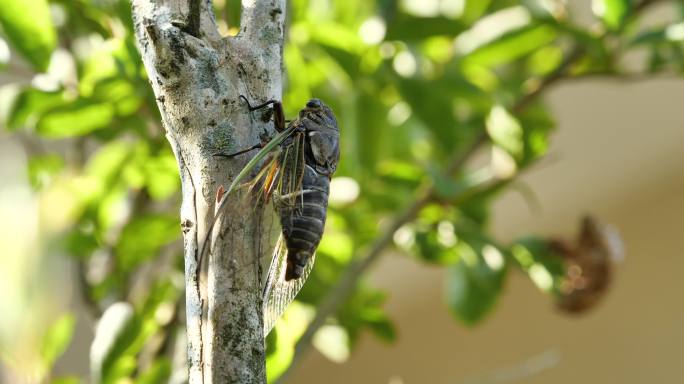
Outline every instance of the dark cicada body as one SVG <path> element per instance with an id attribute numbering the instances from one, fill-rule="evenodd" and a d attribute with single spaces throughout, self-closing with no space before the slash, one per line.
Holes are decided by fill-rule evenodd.
<path id="1" fill-rule="evenodd" d="M 311 99 L 300 113 L 299 118 L 290 123 L 301 136 L 303 153 L 290 150 L 294 144 L 284 142 L 280 161 L 287 165 L 289 156 L 303 156 L 303 171 L 298 173 L 299 167 L 295 166 L 287 170 L 281 171 L 285 175 L 292 171 L 294 178 L 302 179 L 295 191 L 285 190 L 283 195 L 275 198 L 276 208 L 279 214 L 283 235 L 287 249 L 287 266 L 285 276 L 286 281 L 299 278 L 303 275 L 305 268 L 315 251 L 322 237 L 326 218 L 330 179 L 336 168 L 339 157 L 339 132 L 336 120 L 331 110 L 317 99 Z M 298 135 L 292 137 L 297 140 Z"/>
<path id="2" fill-rule="evenodd" d="M 282 232 L 287 248 L 287 266 L 285 276 L 286 282 L 301 277 L 308 262 L 315 251 L 321 239 L 326 219 L 330 179 L 327 175 L 318 174 L 312 167 L 306 165 L 304 171 L 302 182 L 302 192 L 301 201 L 294 204 L 279 204 L 277 207 L 282 228 Z"/>
<path id="3" fill-rule="evenodd" d="M 298 117 L 287 125 L 280 102 L 271 100 L 254 107 L 243 97 L 251 111 L 273 105 L 275 127 L 279 134 L 266 144 L 258 144 L 250 148 L 229 155 L 217 154 L 221 156 L 232 157 L 259 148 L 263 148 L 252 161 L 258 161 L 262 153 L 277 149 L 266 161 L 249 187 L 263 201 L 272 201 L 280 219 L 282 230 L 274 251 L 263 291 L 264 330 L 265 334 L 269 332 L 303 285 L 313 265 L 316 250 L 323 234 L 327 213 L 330 178 L 336 169 L 339 158 L 339 129 L 334 115 L 330 108 L 317 99 L 311 99 L 299 113 Z"/>

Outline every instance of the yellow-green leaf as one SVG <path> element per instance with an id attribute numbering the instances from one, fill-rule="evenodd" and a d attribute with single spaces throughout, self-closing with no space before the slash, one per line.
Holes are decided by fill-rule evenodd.
<path id="1" fill-rule="evenodd" d="M 524 149 L 523 130 L 517 119 L 501 106 L 494 106 L 491 111 L 487 119 L 486 124 L 488 134 L 496 145 L 503 149 L 516 159 L 518 160 L 522 158 Z"/>
<path id="2" fill-rule="evenodd" d="M 62 355 L 68 346 L 71 340 L 76 322 L 75 317 L 71 314 L 65 314 L 49 327 L 46 333 L 43 337 L 40 350 L 42 359 L 45 365 L 49 367 Z"/>
<path id="3" fill-rule="evenodd" d="M 53 138 L 60 138 L 77 136 L 86 134 L 105 127 L 110 124 L 114 113 L 112 105 L 108 103 L 94 103 L 84 100 L 65 106 L 56 108 L 48 112 L 41 118 L 36 127 L 36 131 L 43 136 Z"/>
<path id="4" fill-rule="evenodd" d="M 631 9 L 631 0 L 593 0 L 592 7 L 594 14 L 600 18 L 606 26 L 612 30 L 617 30 L 621 28 L 625 21 Z"/>
<path id="5" fill-rule="evenodd" d="M 0 0 L 0 22 L 7 38 L 13 47 L 18 51 L 38 70 L 43 71 L 47 70 L 52 52 L 56 46 L 57 36 L 51 17 L 47 0 Z"/>

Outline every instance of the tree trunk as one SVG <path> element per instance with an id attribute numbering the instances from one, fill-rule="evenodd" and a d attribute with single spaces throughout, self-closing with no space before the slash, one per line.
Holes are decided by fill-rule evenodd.
<path id="1" fill-rule="evenodd" d="M 218 35 L 210 0 L 133 0 L 133 16 L 138 44 L 161 114 L 167 137 L 177 157 L 182 183 L 181 227 L 184 235 L 189 377 L 189 383 L 265 383 L 265 355 L 262 325 L 260 255 L 266 252 L 270 229 L 264 222 L 270 222 L 270 214 L 230 196 L 223 216 L 214 227 L 208 249 L 200 259 L 206 233 L 213 217 L 217 191 L 221 185 L 227 186 L 249 159 L 249 154 L 229 160 L 213 156 L 218 152 L 234 152 L 258 143 L 263 132 L 274 133 L 267 115 L 249 113 L 239 94 L 256 102 L 281 98 L 282 86 L 281 70 L 285 0 L 243 0 L 240 32 L 237 37 L 224 38 Z"/>

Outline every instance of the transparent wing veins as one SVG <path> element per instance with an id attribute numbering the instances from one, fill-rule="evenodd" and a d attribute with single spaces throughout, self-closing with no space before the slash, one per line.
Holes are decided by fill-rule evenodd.
<path id="1" fill-rule="evenodd" d="M 263 290 L 263 308 L 264 330 L 264 337 L 268 335 L 278 320 L 303 286 L 311 271 L 315 260 L 315 252 L 311 257 L 307 264 L 301 277 L 290 281 L 285 281 L 285 276 L 287 260 L 287 249 L 282 233 L 278 238 Z"/>

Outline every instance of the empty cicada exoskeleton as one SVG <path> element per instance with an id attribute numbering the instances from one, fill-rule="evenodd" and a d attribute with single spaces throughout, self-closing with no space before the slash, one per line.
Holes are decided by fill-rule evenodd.
<path id="1" fill-rule="evenodd" d="M 562 240 L 551 240 L 550 245 L 552 250 L 562 256 L 565 267 L 565 275 L 561 282 L 558 296 L 557 305 L 561 310 L 572 313 L 579 313 L 591 308 L 605 295 L 611 284 L 614 264 L 623 259 L 623 247 L 621 238 L 614 227 L 601 223 L 591 216 L 585 216 L 582 221 L 581 229 L 575 244 Z"/>

